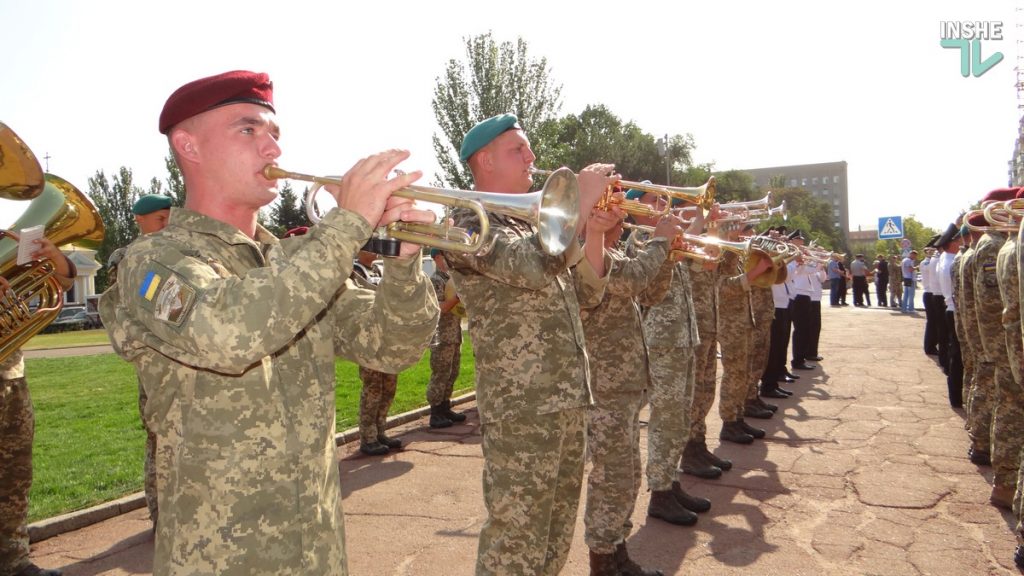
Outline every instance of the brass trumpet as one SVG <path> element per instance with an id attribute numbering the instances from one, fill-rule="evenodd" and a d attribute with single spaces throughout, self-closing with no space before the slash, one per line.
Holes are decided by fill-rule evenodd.
<path id="1" fill-rule="evenodd" d="M 990 202 L 981 208 L 969 211 L 963 215 L 963 221 L 969 230 L 980 233 L 995 232 L 1012 232 L 1017 230 L 1020 225 L 1020 218 L 1015 211 L 1007 208 L 1005 202 Z M 980 216 L 989 224 L 985 225 L 973 225 L 970 220 Z"/>
<path id="2" fill-rule="evenodd" d="M 575 175 L 567 167 L 551 172 L 541 191 L 527 194 L 502 194 L 410 185 L 394 192 L 394 196 L 472 210 L 479 220 L 480 230 L 473 232 L 448 225 L 447 221 L 440 224 L 397 222 L 387 225 L 386 234 L 392 238 L 455 252 L 478 253 L 484 250 L 489 237 L 489 221 L 486 212 L 491 212 L 523 220 L 538 228 L 538 237 L 543 250 L 550 255 L 560 255 L 574 239 L 579 215 L 578 187 Z M 306 193 L 307 215 L 314 224 L 321 220 L 315 209 L 315 195 L 323 185 L 341 185 L 342 177 L 323 177 L 287 171 L 269 163 L 263 170 L 263 176 L 270 180 L 285 178 L 305 181 L 317 184 Z"/>
<path id="3" fill-rule="evenodd" d="M 699 206 L 706 216 L 714 202 L 716 187 L 715 177 L 711 176 L 706 183 L 698 187 L 674 187 L 640 182 L 621 180 L 615 181 L 595 207 L 606 210 L 613 204 L 617 204 L 622 211 L 635 216 L 650 217 L 657 218 L 668 214 L 671 209 L 671 200 L 678 200 Z M 638 201 L 616 201 L 611 197 L 616 187 L 633 189 L 658 195 L 666 198 L 666 206 L 664 211 Z M 539 169 L 531 167 L 530 172 L 535 175 L 546 176 L 550 175 L 551 171 Z"/>

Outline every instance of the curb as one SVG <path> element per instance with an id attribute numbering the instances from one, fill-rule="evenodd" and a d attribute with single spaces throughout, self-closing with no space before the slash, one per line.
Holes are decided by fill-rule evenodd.
<path id="1" fill-rule="evenodd" d="M 137 492 L 112 501 L 29 524 L 28 531 L 30 543 L 38 542 L 55 536 L 82 528 L 146 506 L 144 492 Z M 386 430 L 418 420 L 430 414 L 429 405 L 387 418 Z M 334 435 L 336 447 L 359 440 L 358 427 L 352 427 Z M 453 406 L 475 401 L 475 390 L 451 400 Z"/>

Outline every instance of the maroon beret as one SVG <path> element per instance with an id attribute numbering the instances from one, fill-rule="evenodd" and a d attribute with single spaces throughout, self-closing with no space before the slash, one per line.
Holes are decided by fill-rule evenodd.
<path id="1" fill-rule="evenodd" d="M 252 103 L 266 107 L 273 111 L 273 85 L 267 74 L 238 70 L 203 78 L 189 83 L 179 88 L 167 99 L 159 118 L 159 131 L 166 135 L 172 127 L 180 122 L 206 111 L 221 106 L 234 103 Z"/>
<path id="2" fill-rule="evenodd" d="M 1024 198 L 1024 187 L 1019 187 L 1015 196 L 1015 198 Z"/>
<path id="3" fill-rule="evenodd" d="M 991 225 L 980 210 L 972 215 L 968 220 L 968 222 L 971 226 L 978 227 L 986 227 Z"/>
<path id="4" fill-rule="evenodd" d="M 993 190 L 986 194 L 982 199 L 982 203 L 993 201 L 1003 201 L 1015 198 L 1020 188 L 1014 187 L 1010 188 L 1001 188 Z"/>

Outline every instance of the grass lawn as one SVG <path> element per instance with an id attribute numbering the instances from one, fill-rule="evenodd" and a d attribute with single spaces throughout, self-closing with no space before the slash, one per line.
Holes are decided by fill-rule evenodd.
<path id="1" fill-rule="evenodd" d="M 106 331 L 101 328 L 99 329 L 70 331 L 46 334 L 38 334 L 29 340 L 21 349 L 28 350 L 87 346 L 109 344 L 109 339 Z"/>
<path id="2" fill-rule="evenodd" d="M 138 414 L 137 380 L 132 366 L 112 353 L 102 355 L 26 360 L 26 371 L 36 415 L 36 429 L 33 454 L 34 480 L 30 497 L 29 522 L 84 508 L 142 490 L 145 433 Z M 340 359 L 336 364 L 337 385 L 336 396 L 338 431 L 357 425 L 360 388 L 357 365 Z M 389 413 L 397 414 L 426 404 L 425 393 L 430 374 L 428 349 L 419 363 L 400 374 L 397 394 Z M 473 388 L 473 358 L 470 343 L 464 339 L 460 375 L 455 385 L 456 395 Z M 97 331 L 36 336 L 31 344 L 44 337 L 63 337 Z M 106 333 L 100 330 L 102 341 L 96 343 L 106 343 Z"/>

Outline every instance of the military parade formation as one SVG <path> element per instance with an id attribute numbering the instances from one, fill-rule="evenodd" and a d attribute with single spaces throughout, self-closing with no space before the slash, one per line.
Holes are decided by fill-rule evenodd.
<path id="1" fill-rule="evenodd" d="M 115 352 L 135 367 L 147 441 L 146 493 L 155 532 L 154 575 L 348 574 L 339 474 L 335 453 L 335 358 L 349 359 L 361 367 L 360 450 L 371 457 L 402 448 L 401 440 L 386 435 L 387 415 L 401 373 L 430 349 L 429 427 L 441 430 L 466 420 L 451 404 L 465 324 L 473 347 L 486 519 L 480 529 L 474 573 L 558 575 L 566 564 L 581 503 L 591 576 L 658 575 L 627 550 L 633 512 L 646 482 L 649 521 L 691 527 L 714 508 L 710 500 L 682 489 L 680 473 L 711 480 L 729 473 L 732 463 L 708 447 L 708 428 L 720 429 L 718 440 L 744 447 L 767 437 L 751 420 L 773 418 L 800 376 L 818 368 L 823 286 L 830 283 L 832 306 L 839 306 L 839 255 L 814 245 L 805 231 L 778 226 L 757 232 L 757 224 L 779 212 L 769 201 L 716 203 L 714 178 L 696 188 L 627 181 L 608 163 L 545 172 L 515 114 L 482 119 L 466 133 L 458 154 L 473 174 L 474 191 L 454 191 L 416 186 L 421 173 L 395 170 L 409 152 L 391 149 L 359 160 L 342 178 L 315 178 L 282 171 L 272 82 L 265 73 L 233 71 L 188 82 L 166 99 L 158 124 L 181 171 L 187 193 L 184 206 L 145 196 L 132 208 L 142 235 L 108 262 L 115 279 L 100 301 L 100 312 Z M 993 467 L 992 504 L 1024 515 L 1024 400 L 1017 231 L 1024 212 L 1024 187 L 987 193 L 976 210 L 930 240 L 921 263 L 891 296 L 913 314 L 914 272 L 920 270 L 925 310 L 924 353 L 935 355 L 946 377 L 951 408 L 965 409 L 972 463 Z M 19 338 L 0 350 L 3 419 L 0 440 L 0 576 L 60 575 L 31 563 L 25 521 L 31 473 L 32 414 Z M 259 210 L 276 199 L 279 178 L 300 177 L 321 183 L 338 205 L 307 228 L 276 238 L 256 222 Z M 76 273 L 49 231 L 34 256 L 51 280 L 66 289 Z M 3 313 L 12 319 L 22 309 L 19 266 L 3 267 Z M 440 224 L 416 200 L 447 203 L 451 221 Z M 32 175 L 20 174 L 5 187 L 54 187 Z M 853 263 L 854 298 L 867 297 L 866 275 Z M 646 463 L 641 450 L 641 412 L 648 405 Z M 1018 524 L 1017 564 L 1024 569 L 1024 525 Z M 421 270 L 424 246 L 435 264 L 431 278 Z M 720 426 L 707 425 L 717 392 Z M 891 277 L 906 278 L 906 263 L 887 267 Z M 384 252 L 382 273 L 372 267 L 377 252 Z M 888 275 L 877 288 L 882 306 Z"/>

